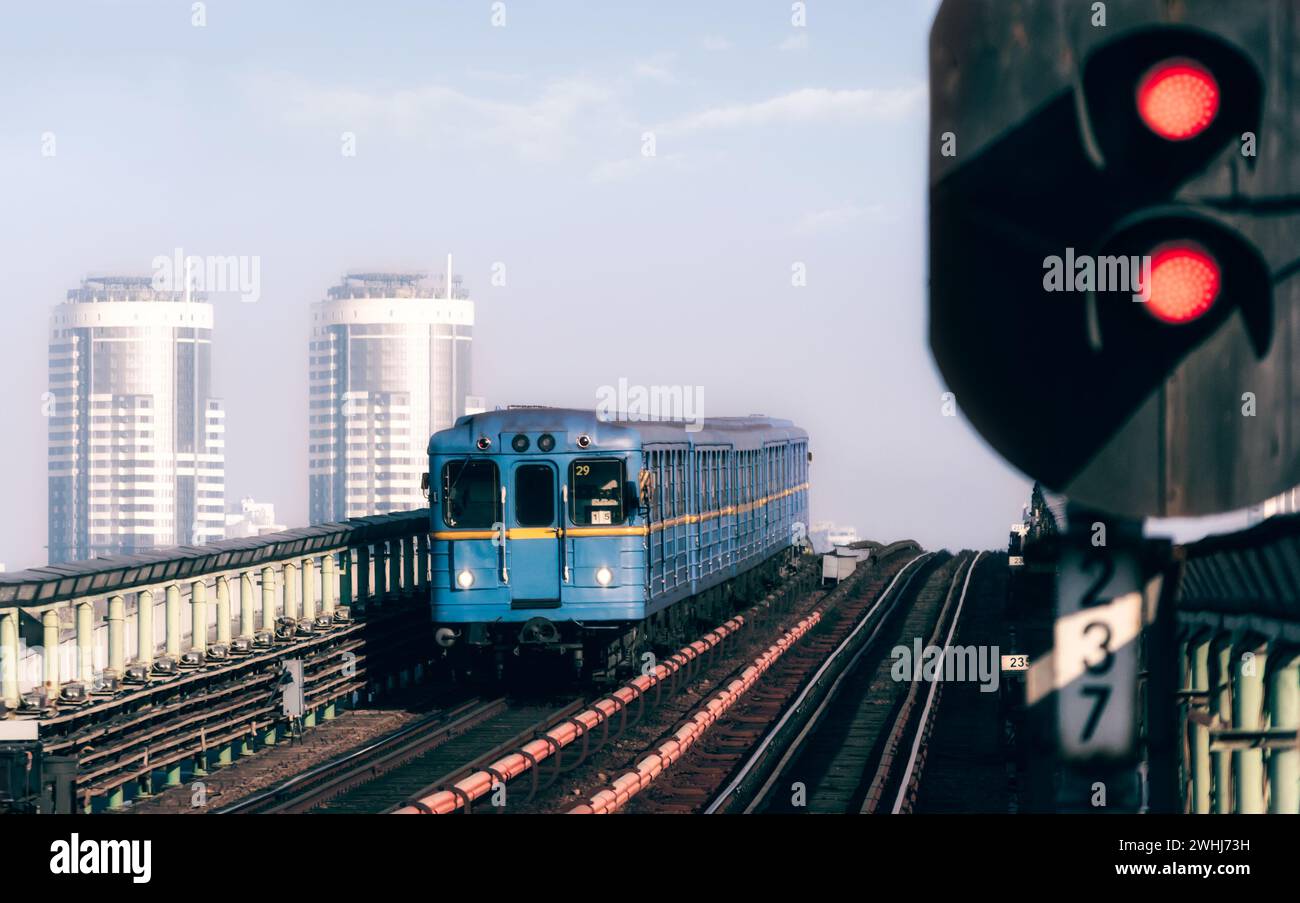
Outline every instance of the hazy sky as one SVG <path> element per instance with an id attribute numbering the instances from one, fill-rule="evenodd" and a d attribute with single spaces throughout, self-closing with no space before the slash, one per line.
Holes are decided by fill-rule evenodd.
<path id="1" fill-rule="evenodd" d="M 806 28 L 792 27 L 789 1 L 621 3 L 505 1 L 505 27 L 494 27 L 492 2 L 207 2 L 205 27 L 193 27 L 190 2 L 122 2 L 7 6 L 0 24 L 0 259 L 5 276 L 0 354 L 7 434 L 0 448 L 0 559 L 11 569 L 45 563 L 46 425 L 42 412 L 49 310 L 86 275 L 148 272 L 158 254 L 259 256 L 261 300 L 216 299 L 215 384 L 227 411 L 227 495 L 275 502 L 282 523 L 305 524 L 308 308 L 349 268 L 441 268 L 449 251 L 477 303 L 474 389 L 492 404 L 547 403 L 594 407 L 599 387 L 618 383 L 701 386 L 709 415 L 758 413 L 792 418 L 813 436 L 813 519 L 834 519 L 881 541 L 911 536 L 932 547 L 1002 547 L 1029 485 L 990 453 L 963 419 L 941 416 L 941 386 L 927 348 L 925 303 L 926 39 L 935 0 L 810 2 Z M 790 284 L 794 264 L 806 267 L 806 287 Z M 345 132 L 355 135 L 355 157 L 342 153 Z M 504 264 L 505 287 L 490 284 L 497 263 Z M 41 155 L 46 132 L 54 136 L 55 155 Z"/>

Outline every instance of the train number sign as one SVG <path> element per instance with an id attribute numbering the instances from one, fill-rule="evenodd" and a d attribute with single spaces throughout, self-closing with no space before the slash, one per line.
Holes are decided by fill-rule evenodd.
<path id="1" fill-rule="evenodd" d="M 1054 681 L 1058 702 L 1057 726 L 1061 753 L 1065 760 L 1126 759 L 1135 753 L 1138 692 L 1138 646 L 1142 625 L 1142 569 L 1136 556 L 1108 548 L 1064 549 L 1060 565 L 1054 638 Z"/>

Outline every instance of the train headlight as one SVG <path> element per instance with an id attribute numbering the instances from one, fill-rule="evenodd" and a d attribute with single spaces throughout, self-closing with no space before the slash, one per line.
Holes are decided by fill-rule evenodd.
<path id="1" fill-rule="evenodd" d="M 469 589 L 474 584 L 474 577 L 471 571 L 466 569 L 460 571 L 457 575 L 456 581 L 458 586 L 462 589 Z"/>
<path id="2" fill-rule="evenodd" d="M 596 570 L 595 575 L 596 582 L 601 586 L 609 586 L 613 579 L 613 574 L 610 568 L 603 566 Z"/>

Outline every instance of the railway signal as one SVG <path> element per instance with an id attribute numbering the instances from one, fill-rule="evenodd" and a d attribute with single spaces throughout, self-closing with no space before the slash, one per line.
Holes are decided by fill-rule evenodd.
<path id="1" fill-rule="evenodd" d="M 1283 163 L 1296 149 L 1289 117 L 1264 117 L 1266 103 L 1285 111 L 1293 86 L 1266 43 L 1268 6 L 1201 11 L 1172 22 L 1094 27 L 1090 6 L 1035 0 L 1018 5 L 945 2 L 931 36 L 930 333 L 936 361 L 963 412 L 997 451 L 1030 476 L 1090 507 L 1132 517 L 1198 515 L 1245 507 L 1300 482 L 1300 436 L 1285 428 L 1292 371 L 1291 331 L 1300 324 L 1289 265 L 1300 245 L 1293 168 Z M 1252 35 L 1240 21 L 1253 18 L 1260 36 L 1251 44 L 1215 34 Z"/>
<path id="2" fill-rule="evenodd" d="M 1028 691 L 1039 733 L 1068 764 L 1060 773 L 1058 806 L 1089 811 L 1097 787 L 1110 786 L 1111 807 L 1171 807 L 1175 696 L 1171 613 L 1159 590 L 1168 547 L 1141 539 L 1140 517 L 1201 515 L 1245 507 L 1300 483 L 1300 432 L 1290 429 L 1294 336 L 1300 335 L 1294 260 L 1300 243 L 1296 171 L 1286 163 L 1297 151 L 1290 109 L 1294 78 L 1269 34 L 1285 17 L 1282 3 L 1180 8 L 1176 23 L 1140 4 L 1109 3 L 1110 25 L 1096 19 L 1096 5 L 1037 0 L 1014 4 L 945 0 L 931 33 L 930 340 L 937 364 L 964 413 L 990 444 L 1016 467 L 1070 499 L 1069 529 L 1056 540 L 1056 621 L 1049 648 L 1032 650 Z M 1140 706 L 1147 703 L 1145 794 L 1133 795 Z M 1141 647 L 1149 677 L 1142 693 L 1138 665 Z"/>

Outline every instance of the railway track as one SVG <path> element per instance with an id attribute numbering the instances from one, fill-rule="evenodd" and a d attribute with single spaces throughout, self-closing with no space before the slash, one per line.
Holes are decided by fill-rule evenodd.
<path id="1" fill-rule="evenodd" d="M 694 710 L 686 713 L 632 765 L 571 811 L 609 813 L 632 804 L 636 812 L 698 812 L 787 706 L 802 708 L 804 702 L 791 700 L 800 686 L 827 661 L 836 649 L 878 622 L 883 609 L 892 605 L 894 588 L 935 556 L 907 542 L 873 547 L 873 561 L 829 594 L 814 598 L 814 606 L 802 610 L 776 641 L 719 682 L 719 688 Z"/>
<path id="2" fill-rule="evenodd" d="M 902 544 L 877 550 L 872 576 L 846 598 L 831 600 L 819 612 L 820 627 L 790 651 L 726 718 L 718 716 L 718 697 L 701 707 L 610 786 L 570 812 L 655 812 L 880 811 L 885 793 L 896 793 L 897 811 L 906 811 L 914 797 L 924 759 L 924 742 L 937 711 L 942 682 L 892 680 L 888 652 L 899 640 L 917 638 L 927 645 L 944 646 L 951 642 L 970 580 L 983 554 L 926 553 Z M 694 736 L 691 728 L 705 721 L 712 729 L 707 735 Z M 788 805 L 783 806 L 782 787 L 794 789 Z"/>
<path id="3" fill-rule="evenodd" d="M 942 681 L 900 681 L 893 678 L 890 648 L 921 638 L 926 645 L 941 646 L 951 643 L 972 576 L 982 554 L 964 553 L 954 557 L 943 553 L 917 557 L 898 573 L 889 588 L 827 660 L 761 740 L 749 748 L 728 784 L 710 800 L 703 812 L 865 813 L 910 811 L 924 760 L 922 753 L 937 707 Z"/>
<path id="4" fill-rule="evenodd" d="M 445 708 L 361 747 L 290 778 L 266 790 L 214 811 L 218 814 L 347 813 L 386 813 L 401 807 L 410 797 L 433 792 L 578 710 L 581 699 L 558 705 L 510 702 L 504 697 L 485 700 L 475 697 Z"/>

